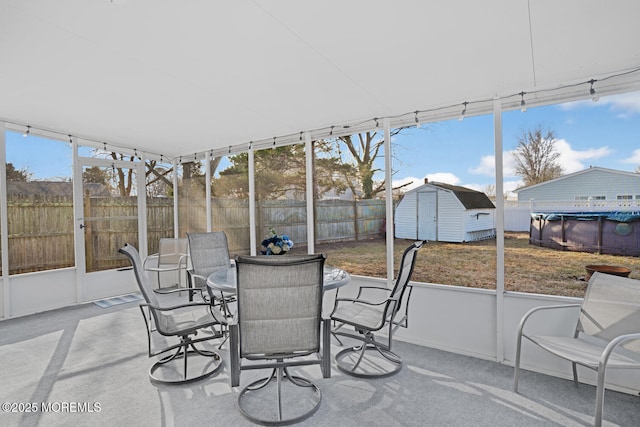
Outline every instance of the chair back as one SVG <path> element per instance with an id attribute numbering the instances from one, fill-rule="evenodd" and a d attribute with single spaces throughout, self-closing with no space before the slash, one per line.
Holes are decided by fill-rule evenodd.
<path id="1" fill-rule="evenodd" d="M 320 348 L 320 332 L 322 305 L 324 256 L 321 254 L 304 256 L 261 256 L 255 257 L 241 256 L 236 258 L 237 280 L 237 311 L 240 340 L 240 357 L 248 358 L 269 356 L 280 357 L 289 357 L 317 352 Z"/>
<path id="2" fill-rule="evenodd" d="M 640 332 L 640 280 L 633 279 L 606 274 L 598 272 L 594 272 L 589 281 L 581 309 L 577 331 L 609 341 L 618 336 L 628 334 Z M 633 351 L 640 352 L 640 340 L 629 340 L 621 346 Z"/>
<path id="3" fill-rule="evenodd" d="M 194 274 L 201 277 L 194 277 L 195 281 L 192 285 L 197 288 L 201 288 L 206 285 L 205 281 L 208 276 L 214 272 L 231 267 L 228 248 L 227 237 L 223 231 L 217 232 L 193 233 L 187 233 L 189 258 Z"/>
<path id="4" fill-rule="evenodd" d="M 415 265 L 417 252 L 421 249 L 425 241 L 416 241 L 404 250 L 400 264 L 399 269 L 391 296 L 398 299 L 399 303 L 394 308 L 393 317 L 400 308 L 402 304 L 405 293 L 405 290 L 411 278 Z"/>
<path id="5" fill-rule="evenodd" d="M 187 254 L 188 246 L 188 242 L 187 238 L 162 238 L 159 240 L 158 259 L 158 267 L 170 265 L 179 265 L 183 258 Z"/>
<path id="6" fill-rule="evenodd" d="M 142 262 L 139 253 L 136 248 L 126 243 L 123 247 L 119 249 L 119 252 L 125 255 L 130 261 L 140 290 L 146 302 L 156 307 L 159 307 L 159 302 L 155 294 L 148 278 L 147 272 L 142 267 Z"/>

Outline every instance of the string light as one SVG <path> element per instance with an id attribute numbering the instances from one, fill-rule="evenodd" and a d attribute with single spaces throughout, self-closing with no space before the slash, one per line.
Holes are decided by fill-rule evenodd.
<path id="1" fill-rule="evenodd" d="M 501 96 L 500 99 L 505 100 L 520 95 L 520 110 L 525 113 L 527 107 L 524 95 L 528 93 L 541 94 L 558 90 L 573 88 L 586 84 L 590 84 L 589 91 L 592 100 L 595 102 L 599 100 L 599 94 L 594 87 L 595 82 L 608 80 L 640 72 L 640 66 L 633 69 L 618 73 L 605 76 L 597 80 L 593 79 L 552 88 L 541 89 L 530 92 L 523 91 L 510 95 Z M 416 128 L 421 127 L 419 114 L 434 114 L 438 113 L 437 117 L 447 118 L 451 114 L 450 110 L 459 104 L 452 104 L 425 110 L 417 110 L 396 115 L 384 117 L 391 120 L 393 125 L 397 121 L 402 125 L 406 126 L 407 121 L 405 117 L 410 114 L 414 114 L 414 120 Z M 359 129 L 364 129 L 364 126 L 373 121 L 376 129 L 380 127 L 380 118 L 376 117 L 372 119 L 367 119 L 360 122 L 314 129 L 310 129 L 306 131 L 313 135 L 317 132 L 327 135 L 327 131 L 330 136 L 335 137 L 334 132 L 336 126 L 344 130 L 353 129 L 356 131 Z M 467 108 L 469 104 L 484 104 L 496 99 L 482 99 L 469 102 L 465 100 L 461 113 L 458 118 L 459 122 L 463 120 L 467 112 Z M 23 134 L 23 137 L 30 135 L 30 126 L 23 125 L 26 129 Z M 295 138 L 295 134 L 280 136 L 286 140 Z M 273 147 L 271 148 L 275 149 L 277 145 L 277 137 L 273 136 Z M 298 139 L 302 142 L 305 131 L 301 131 Z M 103 141 L 103 147 L 106 152 L 108 150 L 107 143 Z M 113 150 L 117 150 L 121 148 L 126 149 L 129 147 L 123 147 L 113 146 Z M 71 143 L 73 142 L 72 135 L 68 135 Z M 252 149 L 253 140 L 249 144 L 249 149 Z M 160 155 L 161 162 L 164 160 L 164 156 Z M 229 154 L 233 146 L 229 145 Z M 180 164 L 183 156 L 179 156 Z M 212 148 L 211 153 L 215 152 Z M 483 110 L 480 107 L 478 111 Z M 540 98 L 544 101 L 544 97 Z"/>
<path id="2" fill-rule="evenodd" d="M 593 79 L 592 79 L 588 82 L 591 84 L 590 89 L 590 91 L 589 91 L 593 101 L 596 102 L 599 100 L 599 96 L 593 86 L 594 84 L 597 80 Z"/>
<path id="3" fill-rule="evenodd" d="M 463 101 L 463 106 L 464 106 L 462 111 L 458 119 L 458 121 L 462 121 L 464 118 L 467 110 L 467 106 L 468 102 L 466 100 L 464 103 Z"/>

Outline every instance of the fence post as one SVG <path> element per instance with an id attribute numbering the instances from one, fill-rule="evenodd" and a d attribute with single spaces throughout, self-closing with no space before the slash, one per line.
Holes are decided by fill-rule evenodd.
<path id="1" fill-rule="evenodd" d="M 354 199 L 353 205 L 354 207 L 354 227 L 355 241 L 359 241 L 359 236 L 358 217 L 358 211 L 357 200 Z"/>

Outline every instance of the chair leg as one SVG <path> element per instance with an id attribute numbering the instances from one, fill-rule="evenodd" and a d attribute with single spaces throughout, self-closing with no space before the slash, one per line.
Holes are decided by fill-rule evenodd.
<path id="1" fill-rule="evenodd" d="M 181 384 L 199 380 L 214 374 L 222 368 L 222 359 L 220 355 L 213 351 L 198 349 L 191 341 L 188 337 L 180 337 L 183 345 L 179 346 L 175 352 L 159 360 L 150 367 L 149 374 L 152 382 L 167 384 Z M 196 356 L 201 356 L 212 360 L 207 362 L 197 375 L 189 375 L 188 364 L 189 355 Z M 162 367 L 175 360 L 179 360 L 182 357 L 182 373 L 181 377 L 176 378 L 175 374 L 163 375 Z M 169 372 L 175 372 L 177 369 L 167 368 Z"/>
<path id="2" fill-rule="evenodd" d="M 365 332 L 361 338 L 363 342 L 360 346 L 356 346 L 344 349 L 336 354 L 335 359 L 337 368 L 341 371 L 349 375 L 362 378 L 380 378 L 390 376 L 400 371 L 403 364 L 401 357 L 391 351 L 383 344 L 375 340 L 375 335 L 371 332 Z M 369 365 L 378 368 L 376 372 L 367 371 L 366 369 L 357 370 L 368 351 L 374 350 L 383 357 L 377 361 L 387 361 L 391 363 L 391 368 L 380 363 L 376 366 L 371 363 L 374 359 L 369 361 Z M 345 360 L 348 358 L 358 358 L 353 364 Z M 347 336 L 355 338 L 352 334 Z"/>
<path id="3" fill-rule="evenodd" d="M 605 368 L 601 366 L 598 370 L 597 374 L 596 397 L 596 404 L 594 426 L 599 427 L 603 424 L 602 423 L 603 410 L 605 387 Z"/>
<path id="4" fill-rule="evenodd" d="M 308 379 L 290 374 L 284 366 L 273 368 L 269 376 L 255 381 L 242 389 L 238 397 L 238 407 L 242 415 L 256 424 L 277 426 L 294 424 L 309 418 L 318 410 L 322 399 L 321 391 L 315 384 Z M 266 398 L 259 390 L 269 386 L 275 378 L 276 385 L 275 407 L 266 418 L 264 413 L 258 413 L 251 409 L 251 402 L 257 400 L 264 403 Z M 282 395 L 282 388 L 286 384 L 285 379 L 295 386 L 310 389 L 311 401 L 301 407 L 300 393 L 296 394 L 297 399 L 286 404 Z M 277 361 L 281 363 L 282 359 Z M 271 400 L 271 404 L 275 403 Z"/>
<path id="5" fill-rule="evenodd" d="M 238 387 L 240 383 L 240 371 L 239 346 L 239 328 L 238 324 L 232 324 L 229 328 L 229 335 L 230 369 L 230 379 L 232 387 Z"/>
<path id="6" fill-rule="evenodd" d="M 323 378 L 331 378 L 331 333 L 332 335 L 331 326 L 331 319 L 323 319 L 322 324 L 322 352 L 321 369 Z"/>
<path id="7" fill-rule="evenodd" d="M 522 336 L 519 332 L 517 339 L 516 352 L 514 368 L 514 372 L 513 391 L 517 393 L 518 391 L 518 385 L 520 365 L 522 340 Z"/>

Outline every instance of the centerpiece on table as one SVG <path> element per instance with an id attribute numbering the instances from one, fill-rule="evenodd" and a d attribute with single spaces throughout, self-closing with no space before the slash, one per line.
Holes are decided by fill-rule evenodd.
<path id="1" fill-rule="evenodd" d="M 283 235 L 279 236 L 271 226 L 269 230 L 271 234 L 271 237 L 264 239 L 261 243 L 263 250 L 261 250 L 261 255 L 282 255 L 286 253 L 293 247 L 294 243 L 287 235 Z"/>

